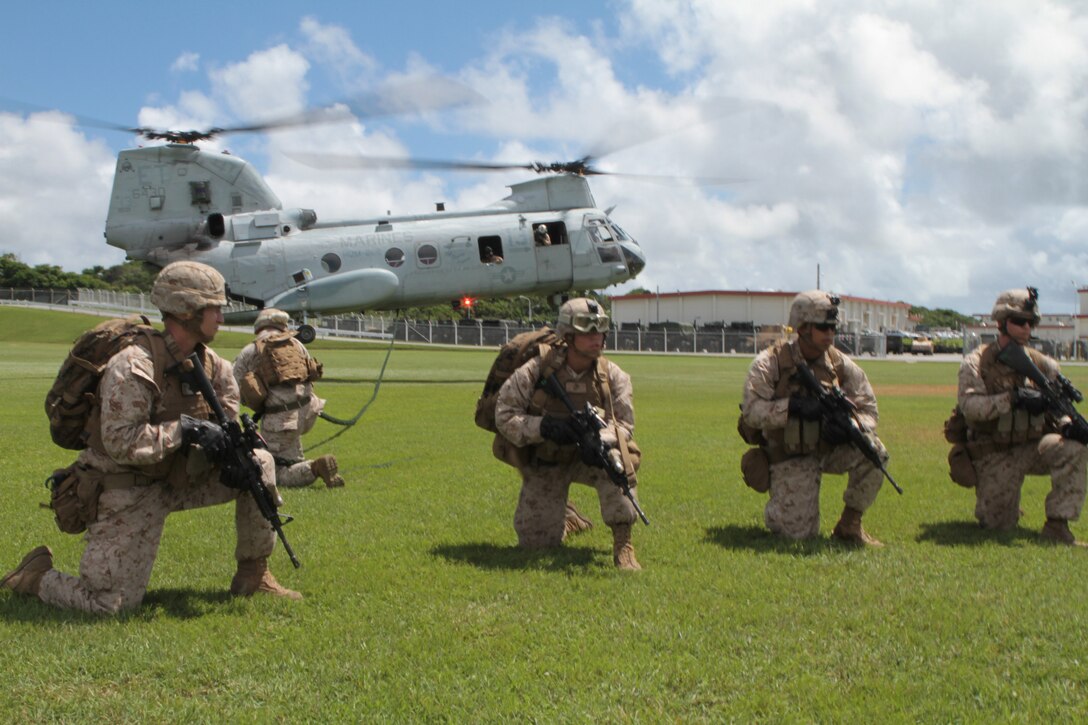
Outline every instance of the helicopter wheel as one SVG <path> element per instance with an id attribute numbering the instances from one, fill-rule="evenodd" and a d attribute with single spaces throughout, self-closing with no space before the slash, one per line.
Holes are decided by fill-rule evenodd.
<path id="1" fill-rule="evenodd" d="M 296 332 L 296 338 L 304 344 L 309 344 L 315 340 L 317 336 L 315 328 L 307 323 L 299 326 Z"/>

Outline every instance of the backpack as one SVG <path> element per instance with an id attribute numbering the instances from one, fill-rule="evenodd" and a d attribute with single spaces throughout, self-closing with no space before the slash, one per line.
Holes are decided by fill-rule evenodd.
<path id="1" fill-rule="evenodd" d="M 45 399 L 45 411 L 48 418 L 51 436 L 56 444 L 69 450 L 81 450 L 87 447 L 85 428 L 97 401 L 97 387 L 106 363 L 119 351 L 138 342 L 140 338 L 156 332 L 147 317 L 141 315 L 137 317 L 108 320 L 83 333 L 77 338 L 58 372 L 55 380 Z"/>
<path id="2" fill-rule="evenodd" d="M 498 433 L 495 418 L 495 409 L 499 392 L 503 384 L 518 368 L 550 347 L 560 346 L 564 343 L 555 331 L 546 327 L 519 334 L 502 346 L 490 369 L 481 395 L 476 404 L 475 417 L 476 425 L 488 431 Z"/>
<path id="3" fill-rule="evenodd" d="M 295 340 L 295 334 L 284 332 L 257 339 L 255 345 L 257 358 L 256 373 L 267 388 L 284 384 L 295 384 L 315 381 L 321 377 L 320 364 L 308 356 L 301 344 Z"/>

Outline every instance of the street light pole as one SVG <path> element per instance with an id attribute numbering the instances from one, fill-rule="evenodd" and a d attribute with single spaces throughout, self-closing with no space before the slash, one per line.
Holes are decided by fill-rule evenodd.
<path id="1" fill-rule="evenodd" d="M 523 299 L 527 302 L 528 308 L 528 320 L 531 326 L 533 318 L 532 308 L 532 304 L 531 299 L 524 295 L 519 295 L 518 298 Z"/>

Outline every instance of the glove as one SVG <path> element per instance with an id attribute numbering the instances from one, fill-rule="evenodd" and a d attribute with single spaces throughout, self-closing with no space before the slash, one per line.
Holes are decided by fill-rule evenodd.
<path id="1" fill-rule="evenodd" d="M 804 420 L 818 420 L 821 416 L 821 405 L 817 399 L 809 397 L 794 396 L 789 399 L 789 404 L 788 411 L 791 416 L 800 418 Z"/>
<path id="2" fill-rule="evenodd" d="M 1085 426 L 1077 425 L 1073 423 L 1068 423 L 1061 428 L 1061 435 L 1066 438 L 1072 440 L 1088 445 L 1088 430 Z"/>
<path id="3" fill-rule="evenodd" d="M 1032 415 L 1038 415 L 1046 412 L 1048 405 L 1046 400 L 1040 391 L 1033 388 L 1020 387 L 1013 390 L 1011 401 L 1013 406 L 1024 410 Z"/>
<path id="4" fill-rule="evenodd" d="M 546 415 L 542 418 L 540 430 L 542 437 L 561 445 L 565 445 L 577 443 L 579 439 L 578 434 L 568 419 L 558 418 Z"/>
<path id="5" fill-rule="evenodd" d="M 601 462 L 596 455 L 598 443 L 596 436 L 587 433 L 582 439 L 579 448 L 581 461 L 588 466 L 600 465 Z"/>
<path id="6" fill-rule="evenodd" d="M 226 434 L 219 425 L 209 421 L 182 414 L 179 420 L 182 436 L 183 446 L 199 445 L 204 451 L 209 460 L 216 461 L 221 460 L 228 450 L 228 440 Z"/>
<path id="7" fill-rule="evenodd" d="M 821 427 L 821 438 L 829 444 L 835 446 L 844 444 L 850 442 L 850 429 L 838 421 L 832 420 L 827 420 Z"/>

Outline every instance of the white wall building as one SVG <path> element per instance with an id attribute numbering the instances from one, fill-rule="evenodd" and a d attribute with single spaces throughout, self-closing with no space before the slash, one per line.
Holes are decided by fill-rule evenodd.
<path id="1" fill-rule="evenodd" d="M 712 290 L 706 291 L 630 294 L 611 298 L 613 323 L 617 325 L 634 323 L 645 327 L 653 323 L 676 322 L 700 327 L 713 323 L 752 323 L 757 326 L 764 327 L 788 324 L 790 306 L 797 292 L 779 291 L 750 291 Z M 842 301 L 840 307 L 840 323 L 843 330 L 848 332 L 901 330 L 912 330 L 915 323 L 909 319 L 910 304 L 903 302 L 893 302 L 843 295 L 839 295 Z"/>

